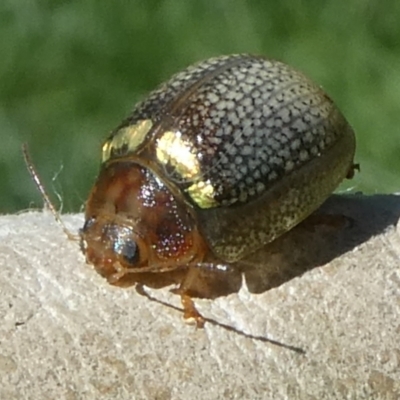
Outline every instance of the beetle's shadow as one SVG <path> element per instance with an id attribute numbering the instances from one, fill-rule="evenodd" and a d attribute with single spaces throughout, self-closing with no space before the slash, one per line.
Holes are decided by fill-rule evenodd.
<path id="1" fill-rule="evenodd" d="M 399 196 L 391 195 L 376 195 L 372 196 L 352 195 L 333 195 L 316 212 L 295 228 L 256 253 L 246 260 L 237 268 L 232 269 L 229 273 L 212 273 L 206 270 L 200 269 L 198 275 L 188 293 L 196 297 L 214 298 L 236 292 L 240 289 L 242 282 L 242 273 L 246 278 L 247 287 L 251 293 L 261 293 L 278 286 L 316 267 L 322 266 L 345 253 L 366 242 L 372 237 L 379 234 L 398 223 L 400 214 L 400 201 Z M 175 271 L 171 274 L 154 274 L 146 281 L 142 275 L 141 283 L 151 287 L 160 287 L 174 283 L 178 285 L 182 282 L 187 271 Z M 250 338 L 265 341 L 304 354 L 304 350 L 297 347 L 277 342 L 268 338 L 249 335 L 214 320 L 205 318 L 209 322 Z M 164 304 L 169 307 L 175 307 L 156 299 L 146 294 L 149 299 Z"/>
<path id="2" fill-rule="evenodd" d="M 389 226 L 394 225 L 398 222 L 400 214 L 400 201 L 399 196 L 391 195 L 383 195 L 365 196 L 357 194 L 355 195 L 333 195 L 313 214 L 298 226 L 289 232 L 273 242 L 251 257 L 248 270 L 244 269 L 247 285 L 251 293 L 260 293 L 278 286 L 318 266 L 322 266 L 386 230 Z"/>
<path id="3" fill-rule="evenodd" d="M 394 225 L 398 222 L 400 214 L 400 201 L 399 196 L 391 195 L 384 195 L 364 196 L 356 193 L 355 195 L 333 195 L 312 215 L 296 227 L 244 260 L 238 263 L 238 267 L 229 273 L 208 273 L 202 270 L 199 274 L 197 282 L 193 282 L 190 294 L 199 297 L 214 298 L 236 292 L 241 288 L 243 272 L 248 288 L 251 293 L 261 293 L 276 287 L 317 267 L 322 266 L 386 230 L 389 226 Z"/>

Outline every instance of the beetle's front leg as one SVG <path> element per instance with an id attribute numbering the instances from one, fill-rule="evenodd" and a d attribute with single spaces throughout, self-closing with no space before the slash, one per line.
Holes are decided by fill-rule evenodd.
<path id="1" fill-rule="evenodd" d="M 186 322 L 190 324 L 194 323 L 195 324 L 197 328 L 203 328 L 205 323 L 205 320 L 203 316 L 197 310 L 193 300 L 192 299 L 188 294 L 182 293 L 180 294 L 181 298 L 181 302 L 183 306 L 185 323 Z"/>

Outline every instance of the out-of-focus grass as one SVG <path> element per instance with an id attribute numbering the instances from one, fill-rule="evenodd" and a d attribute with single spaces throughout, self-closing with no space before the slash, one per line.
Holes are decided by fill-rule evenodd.
<path id="1" fill-rule="evenodd" d="M 0 181 L 1 187 L 0 212 L 10 212 L 41 205 L 41 200 L 30 179 L 22 161 L 21 144 L 27 141 L 39 173 L 52 195 L 59 193 L 63 201 L 64 211 L 80 209 L 97 174 L 100 146 L 107 133 L 125 117 L 138 99 L 170 75 L 191 63 L 214 55 L 242 52 L 256 53 L 282 60 L 300 69 L 325 88 L 342 110 L 356 130 L 358 138 L 357 160 L 361 163 L 362 171 L 350 185 L 367 193 L 400 191 L 400 2 L 395 0 L 339 0 L 328 2 L 317 0 L 286 0 L 278 2 L 230 0 L 198 1 L 156 0 L 111 2 L 88 0 L 30 0 L 3 0 L 0 4 Z"/>

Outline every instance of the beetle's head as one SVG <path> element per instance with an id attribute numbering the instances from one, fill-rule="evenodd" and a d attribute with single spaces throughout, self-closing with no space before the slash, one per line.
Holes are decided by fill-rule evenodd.
<path id="1" fill-rule="evenodd" d="M 205 247 L 191 212 L 185 202 L 177 199 L 160 179 L 147 168 L 128 160 L 117 160 L 106 163 L 102 168 L 86 204 L 85 223 L 80 232 L 82 249 L 88 263 L 93 264 L 97 271 L 114 283 L 126 274 L 146 272 L 164 272 L 187 266 L 193 263 L 201 261 L 204 256 Z"/>

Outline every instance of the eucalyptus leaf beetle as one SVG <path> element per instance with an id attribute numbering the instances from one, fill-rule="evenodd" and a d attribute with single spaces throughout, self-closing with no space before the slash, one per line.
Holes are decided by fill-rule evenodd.
<path id="1" fill-rule="evenodd" d="M 222 276 L 232 270 L 239 269 L 247 257 L 292 228 L 317 209 L 346 176 L 352 173 L 355 148 L 354 132 L 341 113 L 324 91 L 299 72 L 281 62 L 245 54 L 212 58 L 194 65 L 175 75 L 136 106 L 130 116 L 115 129 L 103 144 L 101 170 L 86 204 L 85 223 L 80 233 L 82 249 L 88 262 L 112 284 L 126 286 L 137 284 L 161 286 L 166 282 L 177 283 L 187 318 L 194 318 L 200 327 L 204 321 L 191 302 L 191 296 L 206 296 L 196 281 L 209 272 Z"/>

